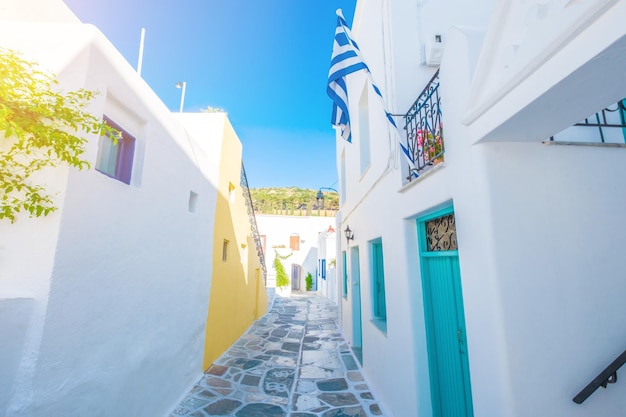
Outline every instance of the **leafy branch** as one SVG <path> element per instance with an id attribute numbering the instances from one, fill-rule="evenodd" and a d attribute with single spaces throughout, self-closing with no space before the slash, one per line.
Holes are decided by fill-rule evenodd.
<path id="1" fill-rule="evenodd" d="M 55 91 L 59 83 L 54 75 L 40 68 L 38 64 L 24 59 L 16 51 L 0 48 L 0 143 L 0 220 L 7 219 L 13 223 L 20 212 L 27 212 L 30 217 L 46 216 L 57 209 L 51 196 L 45 189 L 43 184 L 35 182 L 31 176 L 45 167 L 56 167 L 64 163 L 77 169 L 90 168 L 90 163 L 82 158 L 87 141 L 83 134 L 95 133 L 100 136 L 106 135 L 116 142 L 120 133 L 87 111 L 87 106 L 97 93 L 84 89 L 64 93 Z"/>
<path id="2" fill-rule="evenodd" d="M 278 251 L 274 251 L 276 256 L 273 263 L 273 266 L 276 272 L 276 286 L 280 288 L 281 287 L 285 287 L 289 285 L 289 278 L 287 274 L 281 261 L 281 259 L 286 259 L 294 253 L 290 253 L 289 255 L 278 255 Z"/>

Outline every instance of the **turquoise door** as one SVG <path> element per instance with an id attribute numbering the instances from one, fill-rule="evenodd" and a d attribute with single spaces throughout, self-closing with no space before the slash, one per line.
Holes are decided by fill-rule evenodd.
<path id="1" fill-rule="evenodd" d="M 352 301 L 353 340 L 352 347 L 355 355 L 361 364 L 363 364 L 362 351 L 362 322 L 360 280 L 360 256 L 358 247 L 353 247 L 350 254 L 351 262 Z"/>
<path id="2" fill-rule="evenodd" d="M 434 417 L 472 417 L 473 413 L 466 334 L 454 215 L 450 208 L 418 220 L 418 233 L 420 244 L 420 252 L 423 292 L 427 335 L 427 342 L 433 411 Z"/>

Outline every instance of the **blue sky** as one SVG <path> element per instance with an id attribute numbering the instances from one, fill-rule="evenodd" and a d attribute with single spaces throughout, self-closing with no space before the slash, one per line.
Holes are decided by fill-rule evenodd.
<path id="1" fill-rule="evenodd" d="M 171 111 L 178 111 L 182 91 L 174 87 L 177 81 L 186 81 L 185 111 L 197 111 L 208 106 L 222 108 L 226 111 L 243 144 L 244 160 L 250 187 L 295 186 L 307 188 L 336 187 L 335 134 L 330 124 L 331 102 L 325 92 L 336 19 L 335 10 L 341 8 L 348 22 L 352 22 L 356 0 L 225 0 L 190 0 L 178 2 L 170 0 L 63 0 L 82 21 L 96 25 L 124 56 L 133 67 L 137 65 L 141 28 L 146 29 L 142 76 Z"/>

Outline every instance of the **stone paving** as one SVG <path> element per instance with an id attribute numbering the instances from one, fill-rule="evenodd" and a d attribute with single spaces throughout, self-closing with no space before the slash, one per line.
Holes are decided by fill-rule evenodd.
<path id="1" fill-rule="evenodd" d="M 169 417 L 185 416 L 194 417 L 223 416 L 248 417 L 370 417 L 383 415 L 361 372 L 357 362 L 337 327 L 337 307 L 330 301 L 314 294 L 296 293 L 290 298 L 276 297 L 270 301 L 271 309 L 264 317 L 255 322 L 241 338 L 210 367 L 202 378 Z"/>

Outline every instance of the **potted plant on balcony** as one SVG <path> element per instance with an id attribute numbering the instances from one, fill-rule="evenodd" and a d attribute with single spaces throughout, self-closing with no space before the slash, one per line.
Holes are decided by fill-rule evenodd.
<path id="1" fill-rule="evenodd" d="M 440 122 L 439 128 L 435 131 L 428 129 L 418 129 L 416 135 L 416 139 L 419 157 L 422 158 L 424 163 L 430 162 L 434 165 L 436 165 L 444 160 L 443 153 L 444 148 L 443 137 L 443 127 Z"/>

